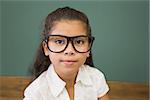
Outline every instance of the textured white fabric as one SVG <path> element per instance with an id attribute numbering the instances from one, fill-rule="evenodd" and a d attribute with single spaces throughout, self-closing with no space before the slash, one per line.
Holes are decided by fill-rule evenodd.
<path id="1" fill-rule="evenodd" d="M 69 97 L 69 96 L 65 87 L 66 83 L 62 80 L 59 77 L 56 73 L 54 69 L 52 64 L 51 64 L 48 69 L 48 70 L 44 72 L 35 80 L 28 86 L 24 92 L 24 100 L 70 100 Z M 100 97 L 106 94 L 109 90 L 109 88 L 105 80 L 105 78 L 102 72 L 101 72 L 95 68 L 91 67 L 87 65 L 84 65 L 80 67 L 76 80 L 76 82 L 74 86 L 75 92 L 74 96 L 74 100 L 96 100 Z"/>

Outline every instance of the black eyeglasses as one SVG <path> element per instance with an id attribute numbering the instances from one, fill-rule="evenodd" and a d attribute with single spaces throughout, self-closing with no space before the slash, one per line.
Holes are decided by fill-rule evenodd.
<path id="1" fill-rule="evenodd" d="M 90 36 L 87 36 L 83 35 L 70 37 L 66 36 L 58 35 L 50 35 L 50 34 L 45 37 L 45 41 L 47 44 L 48 48 L 51 52 L 58 53 L 65 51 L 65 50 L 67 47 L 70 41 L 75 51 L 77 51 L 79 53 L 85 53 L 89 51 L 90 51 L 91 48 L 94 40 L 94 37 Z"/>

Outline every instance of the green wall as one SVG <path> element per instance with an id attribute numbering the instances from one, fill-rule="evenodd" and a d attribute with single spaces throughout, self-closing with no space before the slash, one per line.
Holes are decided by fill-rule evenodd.
<path id="1" fill-rule="evenodd" d="M 92 33 L 96 38 L 93 48 L 93 52 L 94 62 L 97 68 L 101 70 L 105 73 L 107 79 L 110 80 L 124 81 L 133 82 L 144 82 L 144 83 L 148 82 L 149 68 L 149 58 L 148 52 L 149 54 L 148 35 L 148 2 L 144 1 L 105 1 L 77 1 L 71 2 L 67 1 L 61 2 L 52 1 L 50 2 L 46 1 L 40 2 L 42 1 L 12 1 L 14 2 L 8 1 L 3 1 L 1 7 L 2 7 L 1 11 L 1 32 L 0 30 L 1 44 L 0 48 L 1 50 L 1 59 L 0 66 L 1 68 L 0 75 L 18 75 L 25 76 L 29 75 L 29 67 L 31 67 L 40 39 L 39 35 L 42 30 L 42 25 L 45 18 L 47 14 L 59 7 L 68 6 L 78 9 L 86 13 L 89 18 L 91 25 L 92 29 Z"/>

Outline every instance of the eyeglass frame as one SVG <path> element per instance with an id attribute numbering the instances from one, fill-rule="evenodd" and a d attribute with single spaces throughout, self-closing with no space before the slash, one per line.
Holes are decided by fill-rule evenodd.
<path id="1" fill-rule="evenodd" d="M 75 51 L 79 53 L 85 53 L 91 50 L 93 43 L 95 39 L 95 37 L 91 36 L 81 35 L 75 36 L 69 37 L 71 36 L 57 35 L 46 34 L 44 40 L 46 43 L 49 50 L 54 53 L 60 53 L 65 51 L 69 44 L 70 41 L 71 43 L 71 44 Z M 53 51 L 49 48 L 48 41 L 48 40 L 50 36 L 58 36 L 63 37 L 67 39 L 67 43 L 64 49 L 58 52 Z M 78 38 L 76 37 L 88 37 L 89 40 L 90 38 L 90 44 L 91 42 L 90 47 L 86 52 L 81 52 L 77 50 L 76 49 L 74 45 L 73 40 L 74 38 Z"/>

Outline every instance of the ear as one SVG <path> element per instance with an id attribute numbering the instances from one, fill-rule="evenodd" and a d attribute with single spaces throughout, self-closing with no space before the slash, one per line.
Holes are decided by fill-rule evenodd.
<path id="1" fill-rule="evenodd" d="M 44 50 L 45 56 L 48 56 L 49 54 L 49 50 L 45 41 L 43 41 L 42 44 Z"/>

